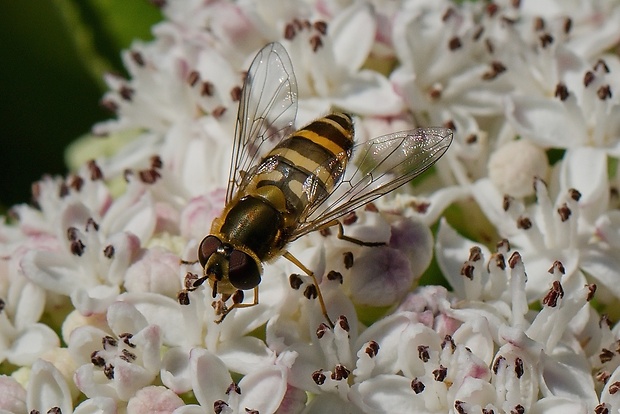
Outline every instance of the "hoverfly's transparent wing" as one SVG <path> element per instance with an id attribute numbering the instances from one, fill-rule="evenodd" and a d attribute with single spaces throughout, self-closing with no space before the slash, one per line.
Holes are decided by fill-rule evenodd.
<path id="1" fill-rule="evenodd" d="M 297 85 L 290 57 L 282 45 L 278 43 L 270 43 L 261 49 L 253 60 L 246 77 L 239 105 L 233 150 L 226 197 L 226 203 L 230 202 L 236 193 L 247 184 L 251 170 L 266 153 L 283 139 L 294 131 L 294 123 L 297 111 Z"/>
<path id="2" fill-rule="evenodd" d="M 352 149 L 351 159 L 342 178 L 328 197 L 309 203 L 300 221 L 300 225 L 291 236 L 291 241 L 307 233 L 319 229 L 327 223 L 405 184 L 432 166 L 447 150 L 452 140 L 452 131 L 446 128 L 434 127 L 399 132 L 381 136 L 367 142 L 355 145 Z M 318 185 L 316 176 L 312 174 L 303 186 L 312 194 L 312 188 Z M 331 159 L 325 165 L 333 164 L 337 160 Z"/>

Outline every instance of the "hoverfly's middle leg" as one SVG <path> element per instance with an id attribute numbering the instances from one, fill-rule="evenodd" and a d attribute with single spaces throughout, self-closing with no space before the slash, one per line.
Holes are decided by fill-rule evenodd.
<path id="1" fill-rule="evenodd" d="M 289 252 L 285 251 L 283 255 L 285 258 L 294 264 L 309 276 L 311 277 L 316 288 L 317 292 L 317 296 L 324 316 L 332 329 L 335 326 L 328 315 L 324 299 L 320 289 L 318 281 L 315 276 L 313 272 L 305 266 L 296 258 Z"/>
<path id="2" fill-rule="evenodd" d="M 381 246 L 387 244 L 383 242 L 368 242 L 352 237 L 348 236 L 344 234 L 344 228 L 342 223 L 338 220 L 333 220 L 328 222 L 322 226 L 319 230 L 326 229 L 334 226 L 338 226 L 338 231 L 337 238 L 343 240 L 356 244 L 360 246 L 374 247 Z"/>

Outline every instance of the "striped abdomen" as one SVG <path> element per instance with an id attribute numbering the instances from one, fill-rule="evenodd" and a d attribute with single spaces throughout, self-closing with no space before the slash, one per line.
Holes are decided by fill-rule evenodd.
<path id="1" fill-rule="evenodd" d="M 296 219 L 303 212 L 305 207 L 311 204 L 319 202 L 329 195 L 344 173 L 353 143 L 354 130 L 351 117 L 343 113 L 334 113 L 316 120 L 284 140 L 267 154 L 257 169 L 252 181 L 258 193 L 272 193 L 273 187 L 278 188 L 286 201 L 286 212 Z"/>

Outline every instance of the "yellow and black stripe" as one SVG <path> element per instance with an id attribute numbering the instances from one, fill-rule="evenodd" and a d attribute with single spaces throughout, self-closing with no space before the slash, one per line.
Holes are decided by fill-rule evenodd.
<path id="1" fill-rule="evenodd" d="M 288 212 L 294 216 L 299 216 L 307 205 L 320 201 L 329 195 L 344 173 L 353 143 L 354 132 L 352 119 L 349 115 L 342 113 L 334 113 L 314 121 L 285 139 L 268 154 L 258 168 L 259 173 L 253 178 L 256 190 L 267 186 L 275 186 L 283 193 Z"/>

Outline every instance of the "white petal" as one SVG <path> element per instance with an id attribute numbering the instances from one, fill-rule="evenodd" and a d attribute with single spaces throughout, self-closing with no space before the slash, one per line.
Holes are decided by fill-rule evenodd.
<path id="1" fill-rule="evenodd" d="M 87 288 L 85 280 L 73 267 L 73 263 L 69 257 L 57 252 L 53 252 L 37 250 L 34 250 L 27 253 L 21 261 L 21 266 L 24 273 L 28 279 L 45 289 L 62 295 L 69 296 L 73 290 L 82 287 Z"/>
<path id="2" fill-rule="evenodd" d="M 59 407 L 63 412 L 70 413 L 73 409 L 72 400 L 69 387 L 61 373 L 50 363 L 39 359 L 33 364 L 27 391 L 27 401 L 28 411 L 38 410 L 40 412 L 46 412 L 53 407 Z"/>
<path id="3" fill-rule="evenodd" d="M 140 241 L 133 233 L 124 232 L 113 234 L 107 241 L 108 245 L 114 247 L 114 254 L 112 258 L 107 271 L 106 279 L 110 284 L 119 285 L 125 281 L 125 275 L 128 267 L 140 249 Z"/>
<path id="4" fill-rule="evenodd" d="M 77 364 L 91 364 L 91 353 L 101 349 L 102 338 L 109 334 L 109 333 L 93 326 L 86 325 L 77 328 L 72 331 L 68 343 L 69 350 L 73 358 Z"/>
<path id="5" fill-rule="evenodd" d="M 582 249 L 580 260 L 580 267 L 605 288 L 608 289 L 615 298 L 620 298 L 620 283 L 618 283 L 620 272 L 620 257 L 616 250 L 590 249 Z"/>
<path id="6" fill-rule="evenodd" d="M 243 409 L 254 409 L 261 413 L 274 413 L 280 405 L 287 389 L 287 376 L 285 367 L 271 366 L 251 373 L 247 375 L 238 383 L 241 390 L 241 397 L 239 403 L 239 412 L 244 412 Z"/>
<path id="7" fill-rule="evenodd" d="M 427 412 L 416 401 L 416 396 L 411 387 L 411 380 L 405 377 L 397 375 L 379 375 L 363 382 L 359 384 L 355 384 L 352 389 L 352 400 L 367 413 L 392 413 L 407 414 L 405 413 L 417 414 Z"/>
<path id="8" fill-rule="evenodd" d="M 620 380 L 620 369 L 616 368 L 605 384 L 602 392 L 601 393 L 600 402 L 607 404 L 609 408 L 609 412 L 618 412 L 620 409 L 620 396 L 616 389 L 617 385 Z"/>
<path id="9" fill-rule="evenodd" d="M 360 68 L 369 56 L 370 50 L 375 37 L 376 27 L 375 19 L 370 6 L 364 2 L 353 2 L 350 6 L 342 12 L 336 15 L 335 19 L 329 24 L 329 34 L 333 41 L 334 57 L 338 66 L 349 68 L 353 70 Z"/>
<path id="10" fill-rule="evenodd" d="M 106 397 L 94 397 L 86 400 L 79 405 L 72 414 L 117 414 L 118 410 L 117 404 L 114 399 Z"/>
<path id="11" fill-rule="evenodd" d="M 560 183 L 561 189 L 566 190 L 573 188 L 578 190 L 581 194 L 579 204 L 581 208 L 581 212 L 586 215 L 589 220 L 593 221 L 608 208 L 609 194 L 609 189 L 607 159 L 607 154 L 601 149 L 590 147 L 582 147 L 567 150 L 562 160 L 560 176 Z"/>
<path id="12" fill-rule="evenodd" d="M 361 349 L 363 345 L 371 340 L 377 342 L 379 346 L 379 350 L 376 356 L 374 357 L 376 366 L 373 375 L 384 373 L 394 374 L 401 370 L 398 351 L 401 345 L 403 337 L 409 329 L 413 329 L 411 317 L 409 313 L 404 312 L 388 316 L 380 320 L 372 325 L 360 335 L 355 344 L 354 349 Z"/>
<path id="13" fill-rule="evenodd" d="M 16 329 L 20 330 L 27 328 L 30 324 L 38 322 L 43 312 L 46 301 L 44 289 L 22 278 L 25 283 L 13 281 L 9 289 L 10 302 L 18 304 L 14 312 L 13 321 Z M 12 293 L 20 295 L 16 298 Z"/>
<path id="14" fill-rule="evenodd" d="M 114 368 L 114 378 L 111 382 L 115 388 L 119 399 L 123 401 L 127 401 L 133 397 L 142 388 L 152 383 L 159 371 L 151 372 L 145 369 L 141 366 L 135 363 L 129 363 L 118 358 L 116 358 Z"/>
<path id="15" fill-rule="evenodd" d="M 157 325 L 150 325 L 138 332 L 132 337 L 131 342 L 139 348 L 142 354 L 142 366 L 150 373 L 156 374 L 160 371 L 161 361 L 160 355 L 162 343 L 162 336 L 161 328 Z"/>
<path id="16" fill-rule="evenodd" d="M 223 361 L 205 349 L 195 348 L 190 352 L 190 361 L 192 373 L 192 387 L 196 397 L 202 407 L 212 408 L 214 402 L 220 400 L 227 401 L 228 397 L 226 391 L 233 381 Z"/>
<path id="17" fill-rule="evenodd" d="M 76 371 L 74 377 L 74 381 L 79 390 L 83 392 L 88 398 L 103 397 L 111 398 L 116 401 L 119 399 L 116 391 L 113 385 L 104 375 L 100 368 L 95 368 L 93 364 L 90 362 L 79 367 Z"/>
<path id="18" fill-rule="evenodd" d="M 471 192 L 481 210 L 493 225 L 497 228 L 497 232 L 504 237 L 510 238 L 519 232 L 516 226 L 515 220 L 510 218 L 503 209 L 503 196 L 492 183 L 489 178 L 482 178 L 474 183 Z"/>
<path id="19" fill-rule="evenodd" d="M 130 183 L 128 188 L 125 194 L 115 202 L 107 212 L 101 224 L 101 230 L 107 234 L 112 234 L 125 231 L 135 234 L 143 243 L 149 240 L 152 235 L 156 225 L 157 216 L 152 195 L 148 192 L 141 193 L 141 189 L 138 184 Z"/>
<path id="20" fill-rule="evenodd" d="M 37 323 L 20 332 L 17 338 L 12 342 L 11 347 L 7 354 L 7 359 L 13 364 L 21 366 L 27 366 L 33 364 L 37 358 L 47 351 L 56 348 L 60 346 L 60 340 L 54 331 L 46 325 Z"/>
<path id="21" fill-rule="evenodd" d="M 230 370 L 244 375 L 248 374 L 254 370 L 259 366 L 263 365 L 272 364 L 275 360 L 276 355 L 267 347 L 263 341 L 254 337 L 247 336 L 220 343 L 218 347 L 217 355 L 226 365 Z"/>
<path id="22" fill-rule="evenodd" d="M 489 328 L 489 320 L 482 315 L 478 318 L 471 318 L 466 320 L 456 331 L 452 336 L 455 342 L 468 348 L 478 357 L 484 361 L 490 367 L 495 355 L 495 346 L 492 335 Z"/>
<path id="23" fill-rule="evenodd" d="M 436 245 L 435 249 L 437 262 L 444 276 L 458 295 L 464 298 L 466 290 L 465 282 L 465 278 L 461 273 L 461 268 L 470 255 L 470 249 L 475 246 L 482 248 L 482 254 L 486 257 L 490 257 L 490 253 L 484 246 L 480 246 L 472 241 L 465 238 L 459 234 L 442 218 L 437 235 Z"/>
<path id="24" fill-rule="evenodd" d="M 182 313 L 179 303 L 173 299 L 156 293 L 128 293 L 120 296 L 118 299 L 132 305 L 145 317 L 148 324 L 161 326 L 164 337 L 164 344 L 175 346 L 176 345 L 192 345 L 191 341 L 188 340 L 186 332 L 196 327 L 192 326 L 186 326 L 187 322 Z"/>
<path id="25" fill-rule="evenodd" d="M 614 249 L 620 248 L 620 211 L 616 210 L 611 210 L 599 216 L 595 222 L 595 233 L 597 237 Z"/>
<path id="26" fill-rule="evenodd" d="M 552 397 L 545 397 L 535 402 L 530 409 L 528 413 L 535 414 L 565 414 L 569 413 L 574 414 L 586 414 L 591 412 L 585 402 L 582 402 L 574 399 L 558 397 Z"/>
<path id="27" fill-rule="evenodd" d="M 190 366 L 189 351 L 178 347 L 174 347 L 167 350 L 162 359 L 162 366 L 160 375 L 163 384 L 178 394 L 181 394 L 191 390 L 191 373 Z"/>
<path id="28" fill-rule="evenodd" d="M 494 401 L 497 397 L 498 390 L 490 383 L 488 379 L 482 380 L 478 378 L 466 377 L 459 386 L 454 395 L 455 400 L 463 401 L 472 405 L 476 404 L 485 407 L 489 401 Z"/>
<path id="29" fill-rule="evenodd" d="M 457 200 L 462 200 L 471 196 L 471 187 L 467 186 L 451 186 L 449 187 L 445 187 L 433 192 L 428 198 L 430 206 L 428 210 L 418 216 L 421 220 L 429 226 L 436 222 L 443 213 L 445 209 Z"/>
<path id="30" fill-rule="evenodd" d="M 517 131 L 521 134 L 545 147 L 552 147 L 569 148 L 582 145 L 586 142 L 587 134 L 583 120 L 569 115 L 560 101 L 526 96 L 512 96 L 506 100 L 506 115 Z"/>
<path id="31" fill-rule="evenodd" d="M 592 407 L 596 406 L 598 402 L 598 396 L 595 390 L 595 385 L 591 374 L 591 366 L 584 356 L 580 355 L 569 349 L 562 347 L 556 347 L 552 355 L 548 357 L 544 358 L 544 365 L 542 368 L 542 380 L 546 389 L 554 396 L 570 399 L 583 402 Z"/>
<path id="32" fill-rule="evenodd" d="M 116 300 L 120 290 L 119 286 L 98 285 L 87 289 L 81 288 L 75 289 L 71 294 L 71 299 L 73 304 L 80 313 L 85 316 L 89 316 L 95 314 L 105 313 L 111 304 Z"/>
<path id="33" fill-rule="evenodd" d="M 114 302 L 109 308 L 107 314 L 108 325 L 117 336 L 126 333 L 130 333 L 134 334 L 147 327 L 148 323 L 144 315 L 137 310 L 133 305 L 125 302 Z"/>
<path id="34" fill-rule="evenodd" d="M 344 86 L 339 96 L 334 98 L 334 105 L 355 113 L 362 115 L 381 116 L 395 116 L 401 113 L 403 106 L 402 99 L 395 93 L 391 83 L 382 74 L 368 70 L 363 70 L 350 79 Z"/>

